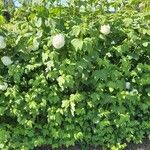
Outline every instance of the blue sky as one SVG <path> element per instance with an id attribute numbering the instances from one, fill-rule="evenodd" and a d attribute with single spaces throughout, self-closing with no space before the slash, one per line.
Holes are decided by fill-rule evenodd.
<path id="1" fill-rule="evenodd" d="M 19 0 L 14 0 L 15 6 L 20 7 L 21 6 L 19 2 L 17 1 Z M 61 0 L 62 4 L 66 3 L 67 0 Z"/>
<path id="2" fill-rule="evenodd" d="M 20 6 L 19 2 L 15 0 L 15 2 L 14 0 L 15 6 L 19 7 Z"/>

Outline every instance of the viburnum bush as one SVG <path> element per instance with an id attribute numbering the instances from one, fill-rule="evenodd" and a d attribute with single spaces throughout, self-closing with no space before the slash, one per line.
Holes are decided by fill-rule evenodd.
<path id="1" fill-rule="evenodd" d="M 101 145 L 104 149 L 119 150 L 124 149 L 128 142 L 140 143 L 145 138 L 150 138 L 150 31 L 149 0 L 119 0 L 115 1 L 85 0 L 73 0 L 64 6 L 58 5 L 52 1 L 45 0 L 27 7 L 21 7 L 16 10 L 9 26 L 1 22 L 0 37 L 0 149 L 5 150 L 29 150 L 35 147 L 45 145 L 49 145 L 57 149 L 63 146 L 68 147 L 77 144 L 81 145 L 86 150 L 91 145 L 95 147 Z"/>

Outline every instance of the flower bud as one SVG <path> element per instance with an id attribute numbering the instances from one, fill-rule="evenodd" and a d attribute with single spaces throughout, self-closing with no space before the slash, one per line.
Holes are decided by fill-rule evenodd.
<path id="1" fill-rule="evenodd" d="M 62 48 L 65 44 L 65 39 L 64 35 L 60 34 L 58 34 L 54 36 L 52 40 L 52 45 L 57 49 L 58 49 Z"/>
<path id="2" fill-rule="evenodd" d="M 6 47 L 6 43 L 5 40 L 3 36 L 0 36 L 0 49 L 4 49 Z"/>
<path id="3" fill-rule="evenodd" d="M 102 26 L 101 27 L 100 32 L 105 35 L 108 35 L 110 32 L 110 25 L 104 25 Z"/>
<path id="4" fill-rule="evenodd" d="M 13 63 L 11 59 L 9 59 L 11 58 L 7 56 L 3 56 L 1 59 L 2 63 L 6 66 L 11 65 Z"/>

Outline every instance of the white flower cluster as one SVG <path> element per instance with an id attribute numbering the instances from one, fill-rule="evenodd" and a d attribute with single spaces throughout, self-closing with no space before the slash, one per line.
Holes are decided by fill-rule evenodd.
<path id="1" fill-rule="evenodd" d="M 12 64 L 13 62 L 10 57 L 6 56 L 3 56 L 1 59 L 2 63 L 6 66 L 8 66 Z"/>
<path id="2" fill-rule="evenodd" d="M 5 38 L 2 36 L 0 36 L 0 49 L 4 49 L 6 46 Z"/>
<path id="3" fill-rule="evenodd" d="M 131 82 L 126 82 L 125 87 L 127 88 L 125 89 L 130 89 L 131 84 L 129 83 Z"/>
<path id="4" fill-rule="evenodd" d="M 8 84 L 6 83 L 2 84 L 0 84 L 0 89 L 1 91 L 5 91 L 8 87 Z"/>
<path id="5" fill-rule="evenodd" d="M 110 25 L 103 25 L 102 27 L 101 25 L 100 31 L 102 34 L 107 35 L 110 33 Z"/>
<path id="6" fill-rule="evenodd" d="M 54 48 L 58 49 L 62 48 L 65 44 L 65 39 L 64 35 L 60 34 L 58 34 L 54 36 L 52 40 L 52 44 L 54 47 Z"/>

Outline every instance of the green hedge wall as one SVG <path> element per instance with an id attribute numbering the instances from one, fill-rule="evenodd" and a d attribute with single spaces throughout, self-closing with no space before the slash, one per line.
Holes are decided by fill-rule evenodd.
<path id="1" fill-rule="evenodd" d="M 9 25 L 1 21 L 0 38 L 0 142 L 0 149 L 5 150 L 30 150 L 37 146 L 46 145 L 50 145 L 54 148 L 58 149 L 62 146 L 66 147 L 80 143 L 85 150 L 88 145 L 102 145 L 104 149 L 119 150 L 124 149 L 127 142 L 134 142 L 139 143 L 144 138 L 150 137 L 150 28 L 149 1 L 145 0 L 141 3 L 140 0 L 132 0 L 126 1 L 122 0 L 112 1 L 100 1 L 81 0 L 79 1 L 71 1 L 67 7 L 65 6 L 60 7 L 42 2 L 44 3 L 19 8 L 15 13 Z"/>

